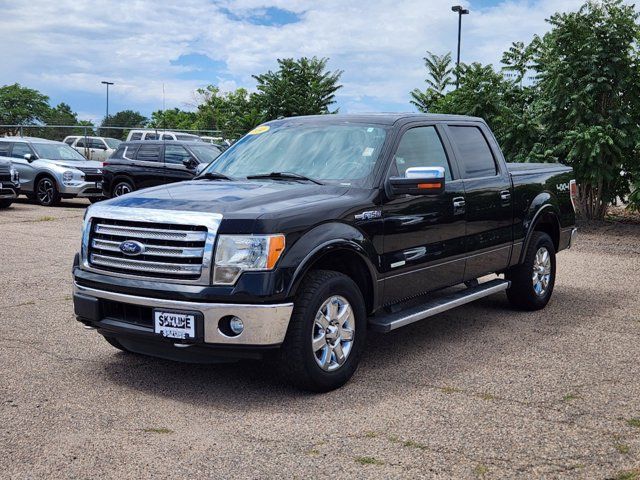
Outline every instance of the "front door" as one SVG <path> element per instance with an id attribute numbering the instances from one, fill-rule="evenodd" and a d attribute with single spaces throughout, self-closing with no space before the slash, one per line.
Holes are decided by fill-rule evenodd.
<path id="1" fill-rule="evenodd" d="M 164 154 L 165 176 L 165 181 L 168 183 L 177 182 L 192 179 L 195 174 L 195 166 L 197 166 L 197 162 L 183 146 L 174 144 L 165 144 Z"/>
<path id="2" fill-rule="evenodd" d="M 37 172 L 32 163 L 23 157 L 27 154 L 32 154 L 32 161 L 37 158 L 35 153 L 27 143 L 23 142 L 14 142 L 11 151 L 10 158 L 18 172 L 20 177 L 20 182 L 22 193 L 30 192 L 34 192 L 34 183 Z"/>
<path id="3" fill-rule="evenodd" d="M 393 158 L 389 176 L 403 176 L 408 168 L 441 166 L 445 168 L 445 192 L 437 195 L 401 195 L 387 202 L 383 207 L 384 225 L 384 244 L 381 269 L 384 273 L 384 303 L 388 304 L 443 287 L 462 282 L 465 263 L 464 253 L 465 243 L 465 208 L 459 203 L 464 197 L 463 181 L 458 178 L 457 168 L 450 162 L 442 140 L 443 133 L 440 126 L 432 125 L 409 126 L 402 134 Z"/>
<path id="4" fill-rule="evenodd" d="M 508 266 L 513 238 L 513 216 L 511 194 L 511 182 L 508 172 L 503 170 L 496 158 L 499 152 L 493 138 L 484 125 L 467 125 L 449 125 L 446 129 L 455 150 L 457 161 L 463 180 L 465 192 L 467 232 L 466 248 L 468 256 L 465 273 L 465 280 L 470 280 L 486 274 L 502 270 Z"/>

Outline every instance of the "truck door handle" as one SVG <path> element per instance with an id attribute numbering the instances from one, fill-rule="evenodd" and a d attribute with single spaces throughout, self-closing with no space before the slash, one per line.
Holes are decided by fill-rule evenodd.
<path id="1" fill-rule="evenodd" d="M 453 199 L 454 215 L 461 214 L 465 213 L 466 203 L 464 197 L 455 197 Z"/>
<path id="2" fill-rule="evenodd" d="M 500 192 L 501 199 L 505 202 L 506 202 L 510 201 L 511 195 L 509 191 L 505 190 Z"/>

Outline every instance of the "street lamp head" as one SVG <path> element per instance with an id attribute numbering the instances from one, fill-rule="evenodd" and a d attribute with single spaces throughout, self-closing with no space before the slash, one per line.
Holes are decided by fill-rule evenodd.
<path id="1" fill-rule="evenodd" d="M 457 6 L 452 6 L 451 9 L 454 12 L 459 13 L 459 15 L 469 14 L 469 10 L 464 8 L 460 5 L 455 5 Z"/>
<path id="2" fill-rule="evenodd" d="M 114 82 L 105 81 L 101 81 L 102 84 L 109 85 L 114 85 Z"/>

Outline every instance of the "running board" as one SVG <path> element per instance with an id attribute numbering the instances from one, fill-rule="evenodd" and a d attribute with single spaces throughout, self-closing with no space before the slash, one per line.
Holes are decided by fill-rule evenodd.
<path id="1" fill-rule="evenodd" d="M 510 285 L 510 282 L 502 279 L 496 279 L 432 300 L 426 303 L 397 312 L 373 316 L 369 320 L 369 325 L 372 330 L 385 333 L 440 313 L 507 289 Z"/>

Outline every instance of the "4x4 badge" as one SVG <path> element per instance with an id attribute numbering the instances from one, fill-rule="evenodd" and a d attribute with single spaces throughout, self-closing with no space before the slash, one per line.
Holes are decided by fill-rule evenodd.
<path id="1" fill-rule="evenodd" d="M 381 218 L 382 214 L 380 210 L 375 210 L 371 211 L 366 211 L 361 213 L 354 216 L 356 220 L 369 220 L 374 219 Z"/>

